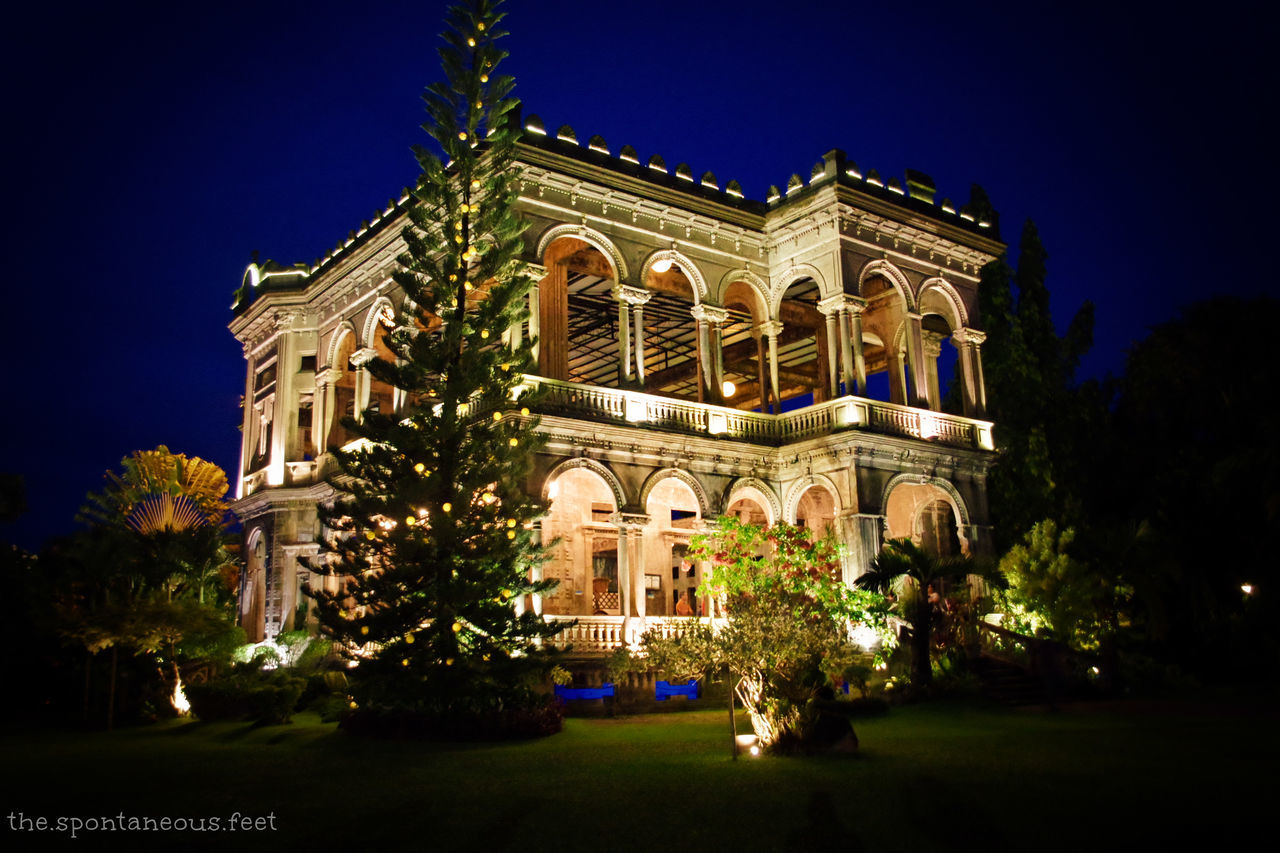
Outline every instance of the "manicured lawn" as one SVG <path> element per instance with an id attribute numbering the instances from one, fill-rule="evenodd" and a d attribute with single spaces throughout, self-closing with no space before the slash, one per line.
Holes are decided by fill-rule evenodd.
<path id="1" fill-rule="evenodd" d="M 896 708 L 889 716 L 859 722 L 860 758 L 729 759 L 726 711 L 605 719 L 569 719 L 562 735 L 535 742 L 457 746 L 354 740 L 304 714 L 291 726 L 256 728 L 234 724 L 176 723 L 106 734 L 10 729 L 3 739 L 5 849 L 49 847 L 55 836 L 13 833 L 7 825 L 10 812 L 48 816 L 144 815 L 181 817 L 275 814 L 275 832 L 81 834 L 75 848 L 251 849 L 452 850 L 546 849 L 551 850 L 933 850 L 982 848 L 988 850 L 1222 848 L 1254 827 L 1269 827 L 1280 741 L 1275 716 L 1260 705 L 1175 705 L 1139 711 L 1074 710 L 1055 715 L 1002 710 L 963 701 Z"/>

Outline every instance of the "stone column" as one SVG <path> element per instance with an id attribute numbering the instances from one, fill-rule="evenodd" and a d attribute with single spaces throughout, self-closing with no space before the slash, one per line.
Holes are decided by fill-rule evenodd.
<path id="1" fill-rule="evenodd" d="M 630 322 L 628 302 L 617 294 L 617 288 L 615 288 L 615 298 L 618 303 L 618 334 L 619 356 L 619 386 L 629 384 L 632 376 Z"/>
<path id="2" fill-rule="evenodd" d="M 777 414 L 781 412 L 781 403 L 778 364 L 778 337 L 784 327 L 780 320 L 769 320 L 762 323 L 757 327 L 768 338 L 768 361 L 770 389 Z"/>
<path id="3" fill-rule="evenodd" d="M 239 467 L 236 482 L 236 499 L 243 497 L 244 479 L 253 456 L 253 444 L 256 439 L 253 431 L 254 425 L 255 363 L 249 346 L 246 342 L 243 346 L 243 352 L 246 363 L 246 371 L 245 390 L 242 399 L 242 441 Z"/>
<path id="4" fill-rule="evenodd" d="M 317 458 L 327 450 L 327 441 L 334 417 L 335 399 L 335 388 L 342 375 L 342 371 L 334 366 L 316 373 L 316 389 L 314 397 L 314 417 L 313 442 Z"/>
<path id="5" fill-rule="evenodd" d="M 820 301 L 817 307 L 824 316 L 826 321 L 827 391 L 830 400 L 840 396 L 839 389 L 840 381 L 839 366 L 841 351 L 847 343 L 847 330 L 842 327 L 843 293 Z"/>
<path id="6" fill-rule="evenodd" d="M 623 619 L 622 633 L 626 644 L 634 644 L 643 632 L 645 615 L 643 560 L 637 544 L 642 544 L 641 530 L 649 521 L 648 515 L 617 512 L 610 519 L 618 529 L 617 559 L 618 567 L 620 607 Z M 633 621 L 633 609 L 636 615 Z M 639 577 L 638 583 L 636 579 L 637 572 Z"/>
<path id="7" fill-rule="evenodd" d="M 762 413 L 769 413 L 769 391 L 765 339 L 760 327 L 756 326 L 750 331 L 756 345 L 757 369 L 757 382 Z"/>
<path id="8" fill-rule="evenodd" d="M 922 334 L 922 315 L 909 311 L 906 316 L 905 344 L 913 394 L 908 396 L 908 405 L 923 408 L 930 408 L 928 398 L 928 382 L 925 370 Z"/>
<path id="9" fill-rule="evenodd" d="M 940 356 L 942 340 L 946 336 L 930 330 L 922 330 L 922 347 L 927 385 L 929 408 L 937 411 L 941 411 L 941 401 L 940 386 L 937 367 L 937 360 Z"/>
<path id="10" fill-rule="evenodd" d="M 723 362 L 720 344 L 721 328 L 729 313 L 723 308 L 698 303 L 691 310 L 691 314 L 698 323 L 700 350 L 700 364 L 702 372 L 702 385 L 706 393 L 700 394 L 700 401 L 704 400 L 715 403 L 723 403 L 723 396 L 721 388 L 723 380 L 722 367 Z"/>
<path id="11" fill-rule="evenodd" d="M 546 561 L 535 561 L 530 571 L 531 580 L 536 583 L 543 580 Z M 541 593 L 530 593 L 530 602 L 532 610 L 539 618 L 543 616 L 543 598 Z M 535 545 L 541 545 L 546 539 L 545 532 L 546 518 L 534 525 Z"/>
<path id="12" fill-rule="evenodd" d="M 985 390 L 983 383 L 980 353 L 980 346 L 986 337 L 985 333 L 969 328 L 961 328 L 953 331 L 952 340 L 958 350 L 962 383 L 964 414 L 969 417 L 981 418 L 985 416 Z"/>
<path id="13" fill-rule="evenodd" d="M 866 396 L 867 390 L 867 379 L 865 358 L 863 346 L 862 316 L 866 306 L 865 300 L 850 297 L 846 303 L 851 329 L 851 342 L 854 378 L 856 385 L 856 393 L 860 396 Z"/>
<path id="14" fill-rule="evenodd" d="M 351 363 L 356 366 L 357 370 L 355 381 L 355 410 L 354 414 L 357 420 L 362 420 L 364 410 L 368 407 L 371 393 L 372 378 L 364 366 L 376 357 L 376 350 L 371 347 L 364 347 L 355 351 L 351 357 Z"/>
<path id="15" fill-rule="evenodd" d="M 634 353 L 635 375 L 642 386 L 645 378 L 645 359 L 643 321 L 643 306 L 652 298 L 652 292 L 643 289 L 620 284 L 613 287 L 612 294 L 619 304 L 619 334 L 620 356 L 622 364 L 620 379 L 625 383 L 631 380 Z M 634 324 L 634 339 L 632 334 Z"/>
<path id="16" fill-rule="evenodd" d="M 530 337 L 534 342 L 531 349 L 531 354 L 535 364 L 540 366 L 541 328 L 540 303 L 540 286 L 536 285 L 530 289 L 528 298 L 529 318 L 529 329 Z M 545 268 L 538 267 L 530 269 L 533 274 L 538 275 L 540 279 L 545 277 L 546 273 Z"/>
<path id="17" fill-rule="evenodd" d="M 861 513 L 855 513 L 850 516 L 852 524 L 852 534 L 850 546 L 853 580 L 870 570 L 872 560 L 878 555 L 883 544 L 883 535 L 886 517 L 882 515 Z"/>
<path id="18" fill-rule="evenodd" d="M 549 379 L 568 380 L 567 301 L 567 262 L 553 262 L 548 268 L 548 273 L 541 281 L 538 289 L 539 297 L 539 327 L 540 331 L 539 364 L 541 374 Z"/>

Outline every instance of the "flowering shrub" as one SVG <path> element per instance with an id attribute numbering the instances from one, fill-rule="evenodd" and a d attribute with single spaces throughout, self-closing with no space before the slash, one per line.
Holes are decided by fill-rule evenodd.
<path id="1" fill-rule="evenodd" d="M 726 619 L 700 622 L 678 639 L 646 634 L 642 641 L 648 664 L 676 679 L 690 678 L 727 668 L 761 745 L 767 748 L 782 738 L 804 738 L 814 717 L 812 704 L 821 689 L 840 679 L 867 651 L 854 641 L 872 632 L 884 649 L 895 642 L 886 622 L 888 606 L 883 594 L 849 587 L 841 579 L 839 545 L 828 539 L 814 541 L 810 531 L 782 523 L 767 529 L 725 517 L 710 532 L 693 537 L 689 558 L 711 564 L 698 594 L 711 597 Z"/>

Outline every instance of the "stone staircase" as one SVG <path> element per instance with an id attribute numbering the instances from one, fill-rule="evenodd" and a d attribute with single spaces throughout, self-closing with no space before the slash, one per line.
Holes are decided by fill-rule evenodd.
<path id="1" fill-rule="evenodd" d="M 979 679 L 982 694 L 992 700 L 1008 706 L 1046 705 L 1047 699 L 1042 679 L 1025 668 L 984 654 L 970 662 L 972 669 Z"/>

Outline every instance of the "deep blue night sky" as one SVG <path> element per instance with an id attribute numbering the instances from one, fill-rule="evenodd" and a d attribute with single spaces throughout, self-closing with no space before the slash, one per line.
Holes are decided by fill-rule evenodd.
<path id="1" fill-rule="evenodd" d="M 733 2 L 582 3 L 510 0 L 506 46 L 526 114 L 538 113 L 550 130 L 569 122 L 582 140 L 599 133 L 615 152 L 624 145 L 739 182 L 753 199 L 808 168 L 833 146 L 887 177 L 913 167 L 933 175 L 941 194 L 965 202 L 972 181 L 984 185 L 1001 215 L 1003 238 L 1015 245 L 1024 219 L 1034 218 L 1050 255 L 1050 285 L 1060 328 L 1085 298 L 1098 304 L 1098 339 L 1083 375 L 1120 371 L 1126 348 L 1179 306 L 1210 292 L 1274 292 L 1275 273 L 1257 261 L 1276 240 L 1274 135 L 1276 19 L 1263 7 L 1225 1 L 1198 7 L 1198 17 L 1175 16 L 1166 4 L 1072 3 L 1068 4 Z M 230 298 L 253 251 L 286 263 L 318 257 L 416 176 L 409 145 L 424 140 L 419 94 L 439 73 L 435 51 L 445 3 L 280 1 L 190 5 L 157 2 L 44 4 L 7 20 L 1 53 L 8 89 L 6 244 L 10 387 L 3 469 L 26 475 L 30 512 L 0 536 L 33 549 L 49 535 L 70 532 L 81 497 L 130 451 L 160 444 L 235 469 L 243 361 L 228 329 Z"/>

